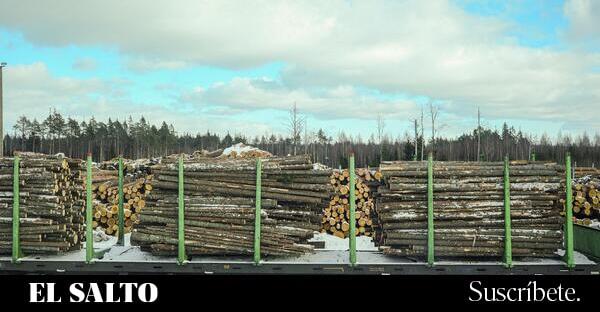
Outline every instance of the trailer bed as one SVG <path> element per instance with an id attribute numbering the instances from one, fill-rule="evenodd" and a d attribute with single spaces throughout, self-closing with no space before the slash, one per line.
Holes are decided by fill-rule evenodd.
<path id="1" fill-rule="evenodd" d="M 344 240 L 316 235 L 316 241 L 325 240 L 325 248 L 316 249 L 315 253 L 293 258 L 263 259 L 260 265 L 255 265 L 251 257 L 193 257 L 184 265 L 177 265 L 177 257 L 162 257 L 143 251 L 138 246 L 129 246 L 129 234 L 125 240 L 125 246 L 117 246 L 115 237 L 108 241 L 94 243 L 94 250 L 102 255 L 102 259 L 97 259 L 91 264 L 85 264 L 85 249 L 57 255 L 46 255 L 26 256 L 20 259 L 20 263 L 12 263 L 10 256 L 0 256 L 0 273 L 33 273 L 50 274 L 55 273 L 78 274 L 236 274 L 418 274 L 549 274 L 581 274 L 585 275 L 600 274 L 600 264 L 589 259 L 581 253 L 575 252 L 576 267 L 569 271 L 560 257 L 562 250 L 553 258 L 532 258 L 514 259 L 514 268 L 506 269 L 501 261 L 479 260 L 437 260 L 432 268 L 425 262 L 410 258 L 385 256 L 369 241 L 358 241 L 357 265 L 353 266 L 349 265 L 349 254 Z"/>

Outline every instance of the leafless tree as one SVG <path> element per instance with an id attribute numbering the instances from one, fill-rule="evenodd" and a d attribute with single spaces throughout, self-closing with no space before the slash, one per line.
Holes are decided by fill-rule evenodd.
<path id="1" fill-rule="evenodd" d="M 429 106 L 431 121 L 431 128 L 432 134 L 431 139 L 432 145 L 431 152 L 435 154 L 435 124 L 439 114 L 439 108 L 431 101 L 429 102 Z"/>
<path id="2" fill-rule="evenodd" d="M 379 146 L 379 151 L 380 161 L 384 159 L 382 157 L 383 153 L 383 146 L 382 142 L 384 133 L 385 125 L 385 121 L 382 115 L 378 113 L 377 120 L 377 131 Z"/>
<path id="3" fill-rule="evenodd" d="M 413 120 L 414 126 L 414 137 L 415 143 L 414 160 L 416 161 L 418 157 L 419 145 L 419 131 L 418 127 L 419 127 L 418 121 L 416 118 Z"/>
<path id="4" fill-rule="evenodd" d="M 288 124 L 288 128 L 290 135 L 291 140 L 293 144 L 293 154 L 297 156 L 297 150 L 298 144 L 301 140 L 301 137 L 304 125 L 304 118 L 299 115 L 297 108 L 296 102 L 294 102 L 293 106 L 290 110 Z"/>
<path id="5" fill-rule="evenodd" d="M 308 154 L 309 140 L 308 132 L 307 121 L 305 117 L 304 119 L 304 126 L 303 124 L 304 132 L 304 154 Z"/>

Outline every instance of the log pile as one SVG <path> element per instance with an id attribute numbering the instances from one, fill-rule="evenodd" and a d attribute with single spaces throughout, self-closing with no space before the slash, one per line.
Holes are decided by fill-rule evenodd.
<path id="1" fill-rule="evenodd" d="M 92 195 L 94 208 L 93 213 L 94 218 L 93 223 L 93 229 L 100 227 L 107 235 L 118 235 L 118 221 L 119 217 L 118 210 L 118 172 L 110 171 L 112 175 L 108 176 L 107 174 L 99 175 L 92 180 Z M 140 222 L 140 214 L 146 205 L 146 196 L 152 191 L 152 175 L 149 175 L 144 178 L 135 179 L 131 176 L 124 177 L 123 192 L 123 196 L 125 223 L 125 233 L 130 233 L 133 226 Z"/>
<path id="2" fill-rule="evenodd" d="M 574 173 L 576 178 L 587 176 L 595 178 L 600 178 L 600 169 L 593 167 L 575 167 L 574 169 Z"/>
<path id="3" fill-rule="evenodd" d="M 84 197 L 80 174 L 81 162 L 65 158 L 61 155 L 47 155 L 31 153 L 15 153 L 21 157 L 20 168 L 19 190 L 20 200 L 20 245 L 24 254 L 55 253 L 79 249 L 84 235 Z M 0 254 L 10 254 L 12 250 L 13 165 L 15 158 L 0 158 Z"/>
<path id="4" fill-rule="evenodd" d="M 330 177 L 330 183 L 333 187 L 334 193 L 327 206 L 323 211 L 321 233 L 329 233 L 341 238 L 348 237 L 350 232 L 350 184 L 349 169 L 333 171 Z M 363 168 L 357 168 L 355 176 L 356 177 L 355 186 L 356 221 L 355 230 L 357 236 L 373 236 L 373 219 L 375 204 L 374 194 L 381 180 L 381 173 L 377 171 L 373 173 L 367 169 Z"/>
<path id="5" fill-rule="evenodd" d="M 123 172 L 126 177 L 130 177 L 134 179 L 139 178 L 144 178 L 152 173 L 150 167 L 160 162 L 158 158 L 152 159 L 145 159 L 138 159 L 134 160 L 130 159 L 123 159 Z M 97 166 L 99 170 L 100 176 L 103 173 L 110 177 L 114 177 L 118 170 L 118 158 L 113 158 L 113 159 L 101 162 Z"/>
<path id="6" fill-rule="evenodd" d="M 252 255 L 253 249 L 256 172 L 254 159 L 226 159 L 205 157 L 186 160 L 184 164 L 185 216 L 185 242 L 188 255 Z M 312 251 L 312 246 L 306 243 L 320 227 L 321 209 L 328 200 L 332 189 L 328 182 L 331 171 L 312 170 L 312 164 L 307 156 L 263 158 L 262 185 L 262 227 L 261 252 L 267 256 L 292 256 Z M 178 178 L 177 163 L 164 158 L 162 163 L 153 167 L 154 178 L 153 191 L 147 198 L 147 206 L 141 219 L 141 224 L 135 228 L 132 234 L 132 243 L 157 255 L 173 255 L 177 253 Z"/>
<path id="7" fill-rule="evenodd" d="M 600 219 L 600 180 L 589 176 L 582 178 L 580 178 L 573 182 L 572 189 L 573 187 L 573 216 L 576 223 L 583 225 L 590 225 L 594 219 Z M 564 200 L 561 201 L 564 206 Z"/>
<path id="8" fill-rule="evenodd" d="M 503 163 L 434 162 L 434 249 L 436 257 L 500 257 L 504 251 Z M 562 245 L 562 227 L 563 219 L 560 215 L 559 195 L 564 168 L 552 163 L 515 161 L 510 163 L 512 238 L 512 256 L 551 257 Z M 376 234 L 376 240 L 384 254 L 421 257 L 427 255 L 427 162 L 382 162 L 381 169 L 386 184 L 379 189 L 376 210 L 381 229 Z"/>

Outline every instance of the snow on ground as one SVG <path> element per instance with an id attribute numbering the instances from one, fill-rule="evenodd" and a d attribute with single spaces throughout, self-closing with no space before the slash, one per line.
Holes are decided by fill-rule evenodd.
<path id="1" fill-rule="evenodd" d="M 324 250 L 349 250 L 349 238 L 344 239 L 325 233 L 316 233 L 310 241 L 325 241 L 325 246 Z M 374 244 L 371 237 L 362 236 L 358 236 L 356 239 L 356 247 L 357 251 L 377 251 L 378 249 Z"/>
<path id="2" fill-rule="evenodd" d="M 574 260 L 575 264 L 595 264 L 595 262 L 589 259 L 583 254 L 576 251 L 574 251 Z M 563 257 L 565 253 L 565 250 L 561 249 L 560 249 L 555 253 L 561 257 Z M 556 260 L 562 263 L 564 261 L 560 260 Z"/>
<path id="3" fill-rule="evenodd" d="M 93 235 L 94 243 L 107 241 L 111 239 L 111 236 L 107 235 L 103 230 L 99 229 L 96 229 L 93 231 Z"/>

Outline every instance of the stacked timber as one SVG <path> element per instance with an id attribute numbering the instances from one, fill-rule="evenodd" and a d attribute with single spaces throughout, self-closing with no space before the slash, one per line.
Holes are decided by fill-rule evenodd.
<path id="1" fill-rule="evenodd" d="M 600 219 L 600 179 L 593 178 L 588 176 L 574 180 L 573 185 L 572 184 L 573 192 L 573 216 L 576 223 L 583 225 L 589 225 L 593 222 L 591 221 Z M 561 201 L 564 206 L 564 200 Z"/>
<path id="2" fill-rule="evenodd" d="M 574 169 L 574 173 L 576 178 L 587 176 L 595 178 L 600 178 L 600 169 L 593 167 L 575 167 Z"/>
<path id="3" fill-rule="evenodd" d="M 94 216 L 93 225 L 94 229 L 101 228 L 107 235 L 118 235 L 118 226 L 119 214 L 118 205 L 119 201 L 118 192 L 118 171 L 112 179 L 106 181 L 106 175 L 100 176 L 100 183 L 95 183 L 93 178 L 92 191 L 93 204 L 94 208 L 93 215 Z M 124 211 L 125 233 L 130 233 L 133 226 L 139 223 L 139 216 L 146 205 L 146 196 L 152 191 L 152 175 L 149 175 L 144 178 L 139 178 L 132 181 L 132 176 L 124 177 L 123 192 L 123 203 Z"/>
<path id="4" fill-rule="evenodd" d="M 323 211 L 321 233 L 329 233 L 341 238 L 348 237 L 350 232 L 350 180 L 349 169 L 333 171 L 330 177 L 330 183 L 333 187 L 334 193 L 327 206 Z M 363 168 L 358 168 L 355 175 L 356 179 L 355 184 L 355 204 L 356 210 L 355 221 L 356 219 L 355 230 L 357 236 L 372 236 L 373 232 L 373 219 L 375 204 L 374 194 L 381 181 L 381 173 L 377 171 L 373 173 L 367 169 Z"/>
<path id="5" fill-rule="evenodd" d="M 252 159 L 198 158 L 184 161 L 185 242 L 188 255 L 249 255 L 253 253 L 256 183 L 256 161 Z M 262 160 L 262 178 L 261 189 L 262 201 L 261 252 L 267 256 L 293 256 L 312 251 L 312 246 L 306 243 L 320 227 L 321 208 L 328 201 L 332 189 L 328 182 L 331 171 L 312 170 L 312 164 L 307 156 L 266 158 Z M 168 159 L 152 168 L 154 173 L 153 190 L 147 199 L 141 224 L 135 228 L 132 234 L 132 244 L 137 244 L 157 255 L 173 255 L 177 253 L 178 177 L 177 163 Z"/>
<path id="6" fill-rule="evenodd" d="M 133 179 L 146 177 L 148 175 L 152 173 L 150 167 L 160 162 L 158 158 L 147 159 L 147 158 L 133 160 L 131 159 L 123 159 L 123 171 L 125 176 L 133 178 Z M 98 164 L 98 168 L 102 171 L 106 172 L 110 175 L 116 174 L 118 170 L 119 158 L 113 158 L 113 159 L 102 162 Z"/>
<path id="7" fill-rule="evenodd" d="M 503 255 L 505 234 L 504 225 L 503 162 L 476 163 L 460 162 L 433 162 L 434 251 L 436 256 L 457 257 L 497 257 Z M 554 257 L 555 251 L 562 246 L 562 225 L 563 219 L 560 215 L 559 195 L 564 168 L 553 163 L 515 161 L 510 163 L 512 238 L 512 256 Z M 379 189 L 376 210 L 381 229 L 377 234 L 377 242 L 384 254 L 421 257 L 427 255 L 427 162 L 382 162 L 380 169 L 384 177 L 385 185 Z"/>
<path id="8" fill-rule="evenodd" d="M 20 213 L 20 247 L 25 254 L 54 253 L 80 249 L 84 234 L 84 218 L 83 214 L 84 200 L 80 174 L 81 162 L 65 158 L 63 155 L 49 155 L 30 153 L 14 153 L 21 157 L 20 166 L 19 193 Z M 0 253 L 11 253 L 12 247 L 13 171 L 14 158 L 0 158 Z"/>

